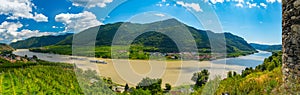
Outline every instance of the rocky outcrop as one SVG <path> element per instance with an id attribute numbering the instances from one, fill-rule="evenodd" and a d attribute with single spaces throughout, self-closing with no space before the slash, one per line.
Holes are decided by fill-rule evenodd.
<path id="1" fill-rule="evenodd" d="M 286 84 L 290 83 L 294 83 L 298 80 L 300 79 L 300 0 L 283 0 L 282 3 L 282 33 L 283 59 L 283 68 L 284 80 Z"/>

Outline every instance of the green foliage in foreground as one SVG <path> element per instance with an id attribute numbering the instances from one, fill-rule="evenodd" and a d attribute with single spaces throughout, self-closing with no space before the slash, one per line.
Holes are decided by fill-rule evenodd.
<path id="1" fill-rule="evenodd" d="M 153 94 L 162 94 L 161 83 L 162 83 L 162 79 L 151 79 L 147 77 L 143 79 L 142 80 L 141 82 L 137 84 L 136 89 L 139 89 L 148 90 Z"/>
<path id="2" fill-rule="evenodd" d="M 230 95 L 245 95 L 272 94 L 272 92 L 276 90 L 283 83 L 282 78 L 281 68 L 279 67 L 277 67 L 277 68 L 271 71 L 257 72 L 252 73 L 246 76 L 247 77 L 242 77 L 241 75 L 237 75 L 229 78 L 227 78 L 222 81 L 221 81 L 216 94 L 219 95 L 223 93 L 230 93 Z"/>
<path id="3" fill-rule="evenodd" d="M 133 87 L 132 86 L 129 90 L 122 93 L 116 93 L 119 95 L 166 95 L 164 94 L 169 95 L 169 93 L 168 93 L 171 89 L 172 88 L 170 84 L 168 83 L 165 84 L 165 89 L 163 89 L 161 88 L 162 84 L 162 79 L 152 79 L 148 77 L 147 77 L 145 78 L 144 78 L 139 82 L 135 88 Z"/>
<path id="4" fill-rule="evenodd" d="M 129 90 L 123 93 L 118 93 L 112 92 L 111 87 L 112 85 L 116 85 L 109 79 L 103 79 L 97 76 L 95 71 L 89 71 L 91 70 L 83 71 L 77 68 L 74 73 L 74 67 L 70 64 L 47 62 L 43 61 L 23 63 L 21 62 L 11 63 L 0 58 L 0 93 L 4 95 L 31 94 L 67 94 L 76 95 L 80 94 L 99 95 L 110 95 L 114 94 L 127 95 L 155 95 L 170 94 L 164 91 L 161 87 L 162 79 L 156 79 L 144 78 L 141 82 L 137 84 L 136 88 L 130 87 L 132 88 L 126 87 Z M 283 75 L 281 71 L 281 60 L 282 52 L 276 52 L 271 56 L 265 59 L 263 64 L 260 65 L 255 68 L 247 68 L 240 74 L 233 72 L 228 72 L 228 77 L 220 81 L 218 80 L 211 80 L 207 82 L 209 74 L 207 70 L 204 70 L 198 73 L 195 73 L 192 79 L 196 82 L 196 89 L 194 93 L 190 93 L 193 95 L 199 95 L 207 93 L 213 93 L 216 95 L 220 95 L 226 93 L 233 95 L 261 95 L 295 93 L 299 92 L 300 85 L 297 84 L 286 93 L 286 89 L 281 87 L 283 83 L 282 79 Z M 172 85 L 166 84 L 166 90 L 170 90 Z M 90 81 L 92 80 L 98 80 L 91 83 Z M 221 83 L 218 85 L 214 83 Z M 77 79 L 75 73 L 77 73 Z M 209 86 L 208 88 L 205 86 Z M 79 88 L 81 87 L 85 89 Z"/>
<path id="5" fill-rule="evenodd" d="M 205 69 L 200 72 L 194 73 L 192 78 L 191 81 L 192 79 L 195 83 L 195 88 L 198 88 L 204 85 L 205 85 L 208 80 L 210 72 L 209 74 L 208 70 Z"/>
<path id="6" fill-rule="evenodd" d="M 74 73 L 72 69 L 65 68 L 57 66 L 50 66 L 36 65 L 34 66 L 30 66 L 23 68 L 11 68 L 1 69 L 3 70 L 0 75 L 0 93 L 6 95 L 14 95 L 19 94 L 17 95 L 32 94 L 83 94 L 77 82 L 75 73 Z"/>
<path id="7" fill-rule="evenodd" d="M 105 95 L 110 95 L 115 94 L 108 88 L 109 84 L 105 81 L 102 81 L 101 78 L 95 75 L 95 72 L 89 70 L 87 71 L 83 71 L 79 69 L 76 69 L 78 76 L 75 75 L 73 64 L 57 63 L 40 61 L 35 63 L 31 62 L 27 63 L 17 62 L 19 63 L 9 63 L 8 61 L 4 61 L 4 59 L 0 59 L 1 60 L 0 67 L 0 94 L 3 95 L 47 95 L 66 95 L 64 94 L 73 95 L 89 94 L 100 95 L 98 94 Z M 90 80 L 92 78 L 97 81 L 91 83 Z M 81 86 L 86 89 L 81 89 L 80 85 Z"/>
<path id="8" fill-rule="evenodd" d="M 234 95 L 267 95 L 272 94 L 285 93 L 282 89 L 281 87 L 283 83 L 283 75 L 281 69 L 281 64 L 282 66 L 281 59 L 282 53 L 280 52 L 275 52 L 269 57 L 264 60 L 264 63 L 256 67 L 255 69 L 251 68 L 247 68 L 241 72 L 243 73 L 241 74 L 237 74 L 233 72 L 232 71 L 228 72 L 227 78 L 223 79 L 220 83 L 215 94 L 215 95 L 219 95 L 227 93 L 227 94 Z M 201 93 L 205 90 L 199 89 L 193 94 L 197 93 Z"/>

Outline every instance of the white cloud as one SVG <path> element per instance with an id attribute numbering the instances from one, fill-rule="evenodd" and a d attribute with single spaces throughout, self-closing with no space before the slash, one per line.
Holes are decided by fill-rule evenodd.
<path id="1" fill-rule="evenodd" d="M 247 4 L 249 8 L 256 7 L 257 5 L 257 3 L 253 3 L 247 2 L 245 3 Z"/>
<path id="2" fill-rule="evenodd" d="M 277 1 L 275 0 L 266 0 L 266 2 L 271 3 L 273 3 Z M 277 0 L 280 1 L 281 3 L 281 0 Z"/>
<path id="3" fill-rule="evenodd" d="M 53 35 L 57 33 L 52 32 L 41 32 L 37 30 L 35 30 L 23 29 L 19 31 L 20 28 L 24 26 L 19 22 L 15 23 L 16 22 L 11 22 L 3 21 L 5 22 L 1 23 L 0 28 L 0 39 L 2 39 L 1 42 L 9 43 L 11 42 L 15 42 L 19 40 L 23 40 L 31 37 L 38 36 L 49 35 Z"/>
<path id="4" fill-rule="evenodd" d="M 243 2 L 244 4 L 244 0 L 231 0 L 238 3 L 234 5 L 237 7 L 239 7 L 243 8 L 244 7 Z"/>
<path id="5" fill-rule="evenodd" d="M 32 19 L 38 22 L 46 22 L 48 21 L 48 17 L 44 16 L 46 15 L 35 13 L 37 12 L 33 12 L 32 8 L 36 8 L 36 6 L 29 0 L 1 0 L 0 9 L 0 15 L 6 15 L 9 17 L 6 19 L 16 19 L 23 18 Z"/>
<path id="6" fill-rule="evenodd" d="M 102 7 L 100 8 L 106 7 L 107 4 L 113 2 L 113 0 L 69 0 L 73 3 L 71 4 L 75 6 L 80 6 L 90 8 L 98 6 L 96 7 Z"/>
<path id="7" fill-rule="evenodd" d="M 166 2 L 166 0 L 162 0 L 162 2 Z"/>
<path id="8" fill-rule="evenodd" d="M 197 12 L 201 12 L 204 10 L 201 9 L 199 4 L 195 3 L 185 3 L 182 1 L 177 1 L 176 4 L 180 5 L 188 9 L 192 8 L 194 10 Z"/>
<path id="9" fill-rule="evenodd" d="M 157 6 L 162 7 L 164 5 L 160 4 L 156 4 Z"/>
<path id="10" fill-rule="evenodd" d="M 164 17 L 166 15 L 158 13 L 157 14 L 153 14 L 160 17 Z"/>
<path id="11" fill-rule="evenodd" d="M 243 4 L 239 3 L 234 6 L 241 7 L 242 9 L 243 5 Z"/>
<path id="12" fill-rule="evenodd" d="M 166 6 L 169 6 L 171 4 L 167 3 Z"/>
<path id="13" fill-rule="evenodd" d="M 65 26 L 65 32 L 79 32 L 88 28 L 104 24 L 100 22 L 96 19 L 96 17 L 93 13 L 86 11 L 84 11 L 84 12 L 76 14 L 62 13 L 55 16 L 55 21 L 60 22 L 62 22 Z"/>
<path id="14" fill-rule="evenodd" d="M 155 5 L 161 7 L 166 6 L 170 6 L 170 4 L 168 3 L 162 4 L 164 3 L 159 3 Z"/>
<path id="15" fill-rule="evenodd" d="M 267 7 L 267 5 L 263 3 L 260 3 L 260 7 L 261 6 L 265 8 Z"/>
<path id="16" fill-rule="evenodd" d="M 233 0 L 236 2 L 240 3 L 244 3 L 244 0 Z"/>
<path id="17" fill-rule="evenodd" d="M 219 3 L 223 3 L 225 1 L 223 0 L 211 0 L 209 1 L 213 4 Z"/>
<path id="18" fill-rule="evenodd" d="M 35 13 L 35 16 L 32 18 L 38 22 L 48 22 L 48 17 L 44 16 L 46 15 L 40 14 Z"/>

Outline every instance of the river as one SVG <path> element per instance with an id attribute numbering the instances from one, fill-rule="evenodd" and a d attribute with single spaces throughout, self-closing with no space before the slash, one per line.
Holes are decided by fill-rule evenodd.
<path id="1" fill-rule="evenodd" d="M 251 55 L 243 56 L 232 58 L 220 59 L 212 61 L 213 63 L 220 64 L 235 65 L 243 66 L 246 67 L 250 67 L 254 68 L 258 65 L 262 64 L 265 58 L 266 58 L 272 55 L 272 53 L 270 52 L 257 50 L 260 52 L 252 54 Z M 227 63 L 224 63 L 225 62 Z"/>
<path id="2" fill-rule="evenodd" d="M 163 83 L 169 83 L 174 86 L 186 84 L 194 84 L 191 80 L 193 73 L 197 72 L 203 69 L 208 69 L 210 73 L 210 78 L 214 78 L 216 76 L 220 76 L 223 78 L 225 78 L 228 71 L 236 71 L 237 73 L 241 73 L 241 71 L 247 67 L 251 67 L 255 68 L 256 66 L 263 63 L 263 60 L 271 55 L 271 52 L 260 51 L 257 53 L 245 56 L 237 57 L 233 58 L 219 59 L 212 61 L 159 61 L 137 60 L 115 59 L 106 59 L 86 57 L 75 57 L 80 59 L 72 60 L 71 61 L 70 57 L 74 57 L 69 55 L 63 55 L 43 53 L 30 52 L 28 49 L 19 49 L 13 52 L 16 55 L 23 56 L 27 55 L 28 57 L 35 55 L 40 59 L 53 62 L 76 63 L 76 66 L 83 69 L 89 69 L 96 70 L 100 76 L 109 77 L 116 83 L 123 84 L 127 83 L 132 86 L 138 83 L 141 79 L 145 77 L 156 78 L 162 78 Z M 90 60 L 104 60 L 109 64 L 99 64 L 91 63 Z M 150 63 L 156 63 L 154 64 L 148 64 Z"/>

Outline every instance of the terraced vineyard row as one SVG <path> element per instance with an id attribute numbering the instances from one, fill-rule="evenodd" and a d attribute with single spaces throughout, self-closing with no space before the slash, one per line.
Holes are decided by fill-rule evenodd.
<path id="1" fill-rule="evenodd" d="M 80 88 L 75 75 L 74 71 L 71 69 L 62 68 L 53 66 L 44 66 L 41 65 L 37 66 L 33 66 L 22 69 L 23 68 L 17 68 L 6 71 L 3 71 L 0 76 L 1 76 L 0 86 L 1 88 L 0 93 L 4 94 L 5 95 L 15 95 L 34 94 L 38 94 L 36 95 L 45 94 L 83 94 L 82 90 Z"/>

